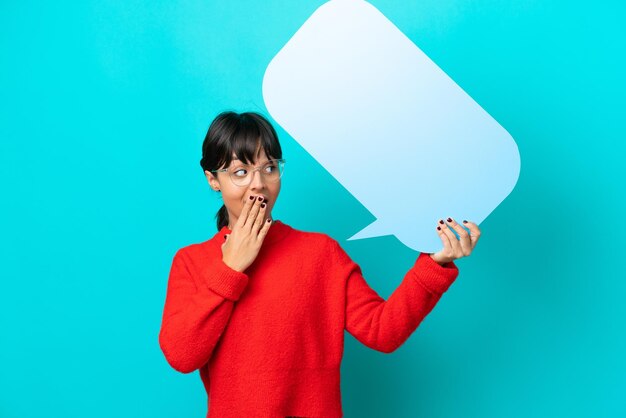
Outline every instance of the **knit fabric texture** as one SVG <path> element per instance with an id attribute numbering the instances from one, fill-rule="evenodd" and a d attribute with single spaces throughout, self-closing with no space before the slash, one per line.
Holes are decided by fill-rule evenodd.
<path id="1" fill-rule="evenodd" d="M 333 238 L 324 233 L 300 231 L 276 219 L 270 227 L 255 261 L 243 273 L 232 269 L 223 262 L 221 246 L 230 230 L 225 226 L 207 241 L 186 246 L 175 252 L 170 270 L 159 336 L 159 345 L 169 365 L 179 372 L 188 373 L 198 370 L 207 394 L 207 418 L 252 417 L 342 417 L 340 386 L 340 365 L 343 355 L 345 330 L 366 346 L 384 353 L 391 353 L 405 342 L 458 276 L 458 268 L 452 261 L 441 266 L 425 253 L 420 254 L 399 285 L 386 301 L 366 283 L 359 267 Z"/>

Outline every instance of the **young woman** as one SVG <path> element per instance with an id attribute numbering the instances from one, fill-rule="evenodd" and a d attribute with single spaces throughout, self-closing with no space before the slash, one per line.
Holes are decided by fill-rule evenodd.
<path id="1" fill-rule="evenodd" d="M 470 234 L 452 219 L 440 220 L 436 228 L 444 248 L 435 254 L 421 253 L 396 290 L 386 301 L 368 286 L 359 267 L 333 238 L 323 233 L 301 231 L 271 217 L 271 212 L 278 198 L 285 162 L 275 130 L 266 118 L 256 113 L 223 112 L 213 120 L 203 143 L 201 164 L 211 189 L 221 194 L 224 204 L 217 214 L 217 232 L 210 240 L 180 248 L 173 257 L 159 337 L 159 344 L 169 364 L 179 372 L 188 373 L 198 369 L 208 396 L 208 417 L 341 417 L 340 372 L 345 330 L 366 346 L 390 354 L 406 341 L 458 276 L 458 269 L 452 260 L 471 254 L 481 233 L 476 224 L 464 221 Z M 450 228 L 460 234 L 458 240 Z"/>

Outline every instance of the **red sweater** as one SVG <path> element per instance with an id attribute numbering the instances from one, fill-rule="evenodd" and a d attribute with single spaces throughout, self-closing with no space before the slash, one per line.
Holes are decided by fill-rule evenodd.
<path id="1" fill-rule="evenodd" d="M 255 416 L 283 418 L 289 416 L 334 418 L 343 416 L 340 391 L 340 364 L 343 355 L 344 329 L 366 346 L 385 353 L 392 352 L 405 342 L 458 276 L 458 269 L 453 262 L 441 266 L 425 253 L 421 253 L 398 287 L 385 301 L 366 282 L 359 267 L 332 237 L 322 233 L 299 231 L 276 219 L 269 229 L 257 258 L 244 273 L 232 269 L 222 261 L 221 245 L 230 230 L 225 226 L 208 241 L 187 246 L 176 251 L 170 272 L 159 338 L 159 344 L 169 364 L 179 372 L 188 373 L 198 369 L 208 396 L 208 418 Z"/>

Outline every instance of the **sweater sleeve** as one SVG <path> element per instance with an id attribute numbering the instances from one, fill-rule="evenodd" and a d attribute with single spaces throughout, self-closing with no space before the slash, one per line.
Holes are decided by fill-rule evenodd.
<path id="1" fill-rule="evenodd" d="M 334 239 L 334 252 L 345 280 L 346 301 L 345 306 L 345 329 L 359 341 L 368 347 L 386 353 L 391 353 L 406 341 L 458 276 L 458 268 L 452 261 L 442 266 L 432 259 L 428 253 L 421 253 L 398 287 L 394 291 L 386 301 L 365 282 L 361 269 L 348 255 Z"/>
<path id="2" fill-rule="evenodd" d="M 211 354 L 226 326 L 237 300 L 248 283 L 248 275 L 232 269 L 224 263 L 220 257 L 208 257 L 193 261 L 181 248 L 175 255 L 170 270 L 159 338 L 160 347 L 170 365 L 179 372 L 189 373 L 201 367 L 209 361 Z"/>

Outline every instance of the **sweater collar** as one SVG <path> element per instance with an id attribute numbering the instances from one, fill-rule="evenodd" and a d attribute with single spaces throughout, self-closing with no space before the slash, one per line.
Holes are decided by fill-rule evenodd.
<path id="1" fill-rule="evenodd" d="M 263 244 L 272 244 L 281 240 L 287 236 L 291 232 L 293 228 L 279 220 L 274 220 L 270 226 L 268 232 L 263 240 Z M 219 244 L 220 245 L 224 243 L 225 239 L 224 235 L 230 234 L 232 231 L 225 224 L 218 232 L 214 237 Z"/>

